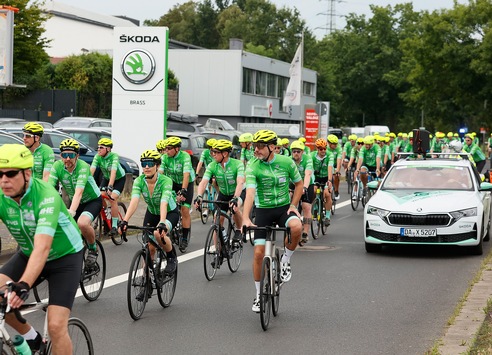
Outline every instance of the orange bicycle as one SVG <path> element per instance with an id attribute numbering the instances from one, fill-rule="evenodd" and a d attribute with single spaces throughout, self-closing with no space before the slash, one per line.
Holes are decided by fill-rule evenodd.
<path id="1" fill-rule="evenodd" d="M 112 226 L 111 205 L 105 200 L 109 200 L 112 198 L 104 194 L 100 194 L 103 199 L 103 205 L 99 215 L 95 218 L 93 222 L 93 226 L 96 232 L 96 239 L 101 240 L 105 236 L 110 235 L 112 242 L 116 245 L 121 245 L 123 241 L 127 242 L 126 236 L 119 235 L 118 233 L 114 234 L 109 234 Z M 118 202 L 118 217 L 119 221 L 122 221 L 126 214 L 127 208 L 125 204 L 119 201 Z"/>

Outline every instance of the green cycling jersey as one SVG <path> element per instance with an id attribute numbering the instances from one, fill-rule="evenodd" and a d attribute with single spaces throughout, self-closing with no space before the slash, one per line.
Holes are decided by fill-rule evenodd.
<path id="1" fill-rule="evenodd" d="M 163 202 L 167 202 L 167 212 L 172 211 L 177 207 L 175 194 L 172 189 L 172 180 L 166 176 L 158 173 L 157 180 L 154 186 L 154 189 L 151 195 L 145 175 L 141 175 L 135 179 L 132 190 L 132 198 L 139 198 L 141 194 L 148 207 L 149 212 L 155 215 L 160 215 L 160 204 Z"/>
<path id="2" fill-rule="evenodd" d="M 206 149 L 201 153 L 200 160 L 198 160 L 204 164 L 204 167 L 207 167 L 210 163 L 214 161 L 213 157 L 211 156 L 210 151 L 209 149 Z"/>
<path id="3" fill-rule="evenodd" d="M 99 167 L 100 168 L 104 178 L 109 181 L 111 172 L 112 170 L 116 170 L 116 176 L 115 180 L 119 180 L 121 178 L 125 176 L 125 172 L 119 162 L 119 155 L 113 152 L 109 152 L 104 158 L 98 154 L 96 154 L 91 164 L 91 168 L 95 168 Z"/>
<path id="4" fill-rule="evenodd" d="M 271 208 L 288 205 L 290 203 L 289 188 L 289 181 L 296 183 L 302 179 L 294 162 L 291 158 L 281 155 L 275 154 L 273 159 L 269 162 L 265 162 L 259 159 L 254 160 L 249 163 L 246 169 L 246 188 L 252 188 L 256 189 L 255 200 L 256 207 L 261 208 Z"/>
<path id="5" fill-rule="evenodd" d="M 303 153 L 300 162 L 298 163 L 294 161 L 297 167 L 303 181 L 305 177 L 306 171 L 310 171 L 312 172 L 309 184 L 313 184 L 314 182 L 314 173 L 313 175 L 314 170 L 313 165 L 313 161 L 310 155 Z"/>
<path id="6" fill-rule="evenodd" d="M 251 147 L 249 148 L 242 148 L 241 151 L 240 160 L 246 162 L 246 163 L 251 160 L 254 156 L 254 150 L 251 145 Z"/>
<path id="7" fill-rule="evenodd" d="M 327 155 L 330 153 L 332 153 L 334 160 L 333 164 L 330 164 L 335 167 L 336 167 L 337 161 L 339 159 L 341 159 L 342 155 L 342 149 L 339 144 L 338 146 L 337 144 L 336 148 L 332 149 L 328 147 L 327 150 Z"/>
<path id="8" fill-rule="evenodd" d="M 173 157 L 166 155 L 162 155 L 161 160 L 162 163 L 159 169 L 159 172 L 163 172 L 167 176 L 171 178 L 174 183 L 181 184 L 183 181 L 184 173 L 190 173 L 189 183 L 193 182 L 195 178 L 195 173 L 193 169 L 190 155 L 186 152 L 180 151 Z"/>
<path id="9" fill-rule="evenodd" d="M 16 240 L 23 254 L 30 256 L 34 248 L 34 237 L 38 234 L 45 234 L 53 237 L 51 248 L 48 255 L 47 261 L 55 260 L 69 254 L 73 254 L 79 252 L 83 247 L 82 236 L 77 224 L 70 215 L 62 199 L 56 190 L 48 183 L 36 178 L 31 178 L 25 194 L 20 201 L 20 205 L 14 200 L 7 196 L 6 197 L 0 189 L 0 219 L 4 222 L 10 233 Z"/>
<path id="10" fill-rule="evenodd" d="M 50 171 L 53 164 L 55 160 L 54 153 L 51 147 L 45 144 L 40 144 L 33 153 L 34 163 L 32 170 L 34 177 L 42 179 L 44 171 Z"/>
<path id="11" fill-rule="evenodd" d="M 359 158 L 360 159 L 362 159 L 363 165 L 367 166 L 374 167 L 378 164 L 376 160 L 378 156 L 379 158 L 381 154 L 381 149 L 377 144 L 373 144 L 368 150 L 365 145 L 360 149 Z"/>
<path id="12" fill-rule="evenodd" d="M 71 200 L 72 200 L 77 188 L 84 188 L 80 203 L 84 203 L 98 198 L 101 194 L 99 188 L 90 172 L 90 166 L 85 162 L 78 158 L 74 170 L 70 173 L 65 167 L 63 161 L 59 160 L 55 162 L 50 172 L 49 183 L 55 187 L 59 181 L 60 183 Z"/>
<path id="13" fill-rule="evenodd" d="M 335 161 L 333 154 L 329 151 L 327 149 L 325 157 L 321 157 L 319 156 L 317 151 L 313 151 L 311 154 L 311 158 L 312 160 L 315 178 L 323 178 L 328 176 L 328 166 L 333 166 Z"/>
<path id="14" fill-rule="evenodd" d="M 224 195 L 229 196 L 234 195 L 237 185 L 237 177 L 244 177 L 244 164 L 240 160 L 229 158 L 229 159 L 223 168 L 221 164 L 220 164 L 215 161 L 210 164 L 207 168 L 205 172 L 203 177 L 208 180 L 210 180 L 214 175 L 220 192 Z"/>
<path id="15" fill-rule="evenodd" d="M 481 150 L 479 146 L 473 143 L 470 145 L 464 144 L 463 146 L 463 150 L 471 155 L 476 163 L 477 163 L 486 159 L 485 155 Z"/>

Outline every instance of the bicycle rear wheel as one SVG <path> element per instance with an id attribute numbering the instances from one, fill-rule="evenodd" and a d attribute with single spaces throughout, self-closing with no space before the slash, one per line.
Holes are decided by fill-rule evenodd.
<path id="1" fill-rule="evenodd" d="M 314 239 L 318 239 L 321 226 L 320 225 L 320 218 L 319 203 L 319 199 L 317 196 L 314 201 L 311 208 L 312 217 L 311 228 L 311 234 L 313 238 Z"/>
<path id="2" fill-rule="evenodd" d="M 87 354 L 94 355 L 94 348 L 92 339 L 89 331 L 87 327 L 80 319 L 76 318 L 70 318 L 68 321 L 68 331 L 70 338 L 72 342 L 72 354 L 80 355 Z M 47 346 L 46 354 L 52 354 L 52 345 L 50 340 Z"/>
<path id="3" fill-rule="evenodd" d="M 165 308 L 169 307 L 174 297 L 176 287 L 178 270 L 178 265 L 176 265 L 176 271 L 171 275 L 165 274 L 164 270 L 167 264 L 165 256 L 161 254 L 159 263 L 156 267 L 158 271 L 157 292 L 159 302 L 161 306 Z"/>
<path id="4" fill-rule="evenodd" d="M 353 185 L 350 197 L 351 201 L 351 206 L 354 212 L 355 211 L 356 211 L 358 207 L 360 198 L 359 197 L 359 188 L 358 190 L 359 185 L 356 181 Z"/>
<path id="5" fill-rule="evenodd" d="M 119 201 L 118 202 L 118 220 L 121 221 L 122 221 L 126 214 L 127 208 L 125 204 Z M 116 245 L 121 245 L 123 242 L 124 241 L 122 235 L 120 235 L 117 233 L 115 234 L 111 234 L 111 238 L 112 242 Z"/>
<path id="6" fill-rule="evenodd" d="M 213 280 L 219 266 L 221 257 L 220 252 L 221 248 L 217 227 L 215 224 L 211 226 L 207 235 L 204 251 L 204 272 L 206 277 L 209 281 Z"/>
<path id="7" fill-rule="evenodd" d="M 243 245 L 242 241 L 238 241 L 237 243 L 232 243 L 231 240 L 231 236 L 229 236 L 229 243 L 230 241 L 229 250 L 229 255 L 227 260 L 229 269 L 233 273 L 235 273 L 239 268 L 242 258 L 243 249 Z"/>
<path id="8" fill-rule="evenodd" d="M 146 261 L 146 254 L 144 250 L 139 250 L 134 256 L 132 260 L 128 276 L 127 291 L 127 303 L 129 312 L 132 319 L 137 320 L 140 318 L 144 311 L 148 296 L 148 287 L 150 283 Z"/>
<path id="9" fill-rule="evenodd" d="M 270 320 L 270 316 L 272 307 L 271 303 L 272 299 L 270 292 L 270 270 L 271 266 L 269 258 L 264 258 L 262 264 L 260 284 L 260 319 L 262 328 L 266 331 L 268 328 Z"/>
<path id="10" fill-rule="evenodd" d="M 84 263 L 80 283 L 80 287 L 83 294 L 85 298 L 89 301 L 93 301 L 97 299 L 100 295 L 103 289 L 105 281 L 106 273 L 106 259 L 104 249 L 100 241 L 96 239 L 98 254 L 96 262 L 94 266 L 89 268 L 85 265 L 85 261 L 87 256 L 88 250 L 86 246 L 84 253 Z"/>
<path id="11" fill-rule="evenodd" d="M 272 264 L 273 275 L 274 289 L 274 293 L 272 299 L 272 310 L 274 317 L 276 317 L 278 313 L 279 308 L 280 286 L 280 253 L 278 249 L 276 249 L 275 252 L 275 257 Z"/>

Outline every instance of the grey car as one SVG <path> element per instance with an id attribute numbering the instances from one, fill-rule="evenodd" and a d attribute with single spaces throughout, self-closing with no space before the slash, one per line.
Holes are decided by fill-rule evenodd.
<path id="1" fill-rule="evenodd" d="M 54 128 L 67 127 L 86 127 L 84 128 L 93 127 L 112 127 L 112 123 L 110 119 L 102 118 L 83 117 L 75 116 L 68 117 L 64 117 L 55 122 Z"/>
<path id="2" fill-rule="evenodd" d="M 74 137 L 76 140 L 85 144 L 92 148 L 93 150 L 97 150 L 98 142 L 101 138 L 111 138 L 111 129 L 91 127 L 92 128 L 68 127 L 61 127 L 56 129 Z"/>

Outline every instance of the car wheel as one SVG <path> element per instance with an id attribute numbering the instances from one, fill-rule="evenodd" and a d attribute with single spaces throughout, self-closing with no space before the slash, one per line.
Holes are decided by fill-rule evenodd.
<path id="1" fill-rule="evenodd" d="M 485 233 L 485 237 L 484 235 L 483 241 L 489 241 L 490 239 L 490 230 L 491 224 L 490 219 L 489 219 L 487 227 Z"/>
<path id="2" fill-rule="evenodd" d="M 374 253 L 381 252 L 382 248 L 382 245 L 378 244 L 367 243 L 366 241 L 365 246 L 366 252 L 370 253 Z"/>

